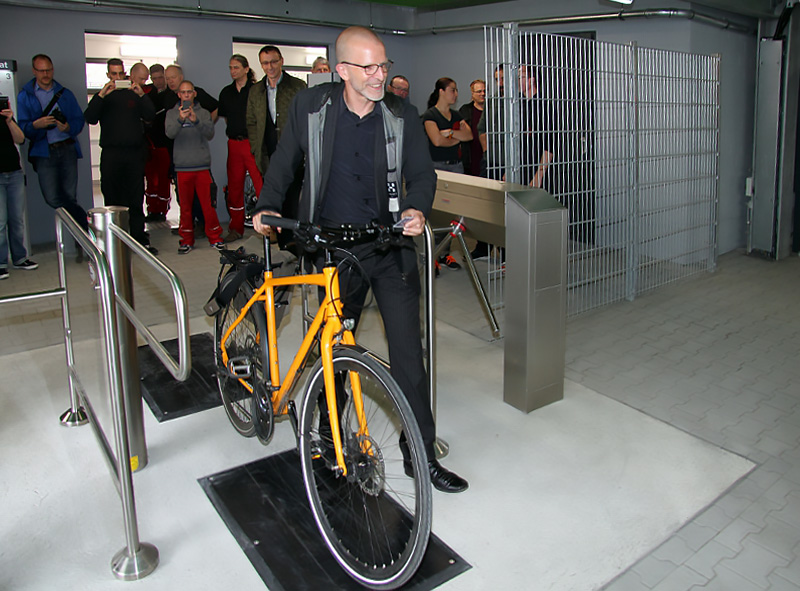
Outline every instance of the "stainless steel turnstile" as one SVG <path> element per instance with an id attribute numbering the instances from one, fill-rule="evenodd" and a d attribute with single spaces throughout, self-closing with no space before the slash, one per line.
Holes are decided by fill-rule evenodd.
<path id="1" fill-rule="evenodd" d="M 526 413 L 563 398 L 565 353 L 567 270 L 567 210 L 547 192 L 518 185 L 437 170 L 438 184 L 431 219 L 433 225 L 447 224 L 455 218 L 463 221 L 469 235 L 492 244 L 506 246 L 505 298 L 504 401 Z"/>

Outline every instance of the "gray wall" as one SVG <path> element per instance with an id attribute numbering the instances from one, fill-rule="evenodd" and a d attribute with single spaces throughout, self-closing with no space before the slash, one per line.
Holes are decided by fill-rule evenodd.
<path id="1" fill-rule="evenodd" d="M 723 30 L 690 23 L 691 36 L 690 52 L 710 54 L 715 53 L 721 54 L 720 92 L 719 179 L 718 236 L 719 252 L 723 253 L 746 244 L 746 213 L 745 178 L 752 174 L 752 155 L 757 37 L 729 33 Z"/>
<path id="2" fill-rule="evenodd" d="M 168 34 L 178 36 L 178 58 L 188 77 L 214 95 L 230 81 L 227 66 L 233 36 L 285 43 L 329 44 L 332 52 L 338 28 L 271 24 L 207 18 L 124 15 L 84 11 L 58 11 L 0 6 L 4 32 L 0 41 L 0 57 L 16 59 L 21 65 L 20 82 L 29 80 L 29 57 L 41 51 L 54 57 L 57 79 L 74 91 L 82 105 L 85 101 L 84 60 L 84 31 L 142 34 Z M 677 19 L 640 20 L 599 22 L 537 29 L 548 32 L 596 30 L 598 40 L 621 43 L 638 42 L 641 46 L 704 53 L 719 53 L 722 57 L 720 161 L 719 253 L 744 245 L 744 177 L 749 174 L 752 139 L 753 98 L 756 37 Z M 394 73 L 402 73 L 411 80 L 411 101 L 422 111 L 436 79 L 446 75 L 456 80 L 460 91 L 459 104 L 470 100 L 468 85 L 472 79 L 483 76 L 483 31 L 477 31 L 403 36 L 385 36 L 389 57 L 395 61 Z M 542 16 L 545 10 L 554 15 L 609 11 L 590 0 L 569 0 L 545 7 L 532 7 L 530 2 L 522 0 L 488 6 L 417 15 L 416 26 L 440 26 Z M 33 243 L 53 241 L 52 214 L 43 202 L 34 176 L 29 185 L 29 213 Z M 217 137 L 212 143 L 213 172 L 220 187 L 225 184 L 225 148 L 223 123 L 217 124 Z M 89 162 L 85 159 L 79 172 L 81 201 L 88 206 L 91 193 Z M 316 16 L 341 21 L 342 13 Z M 41 22 L 54 23 L 42 36 Z M 635 8 L 646 8 L 655 3 L 643 0 Z M 82 146 L 88 150 L 88 137 L 84 131 Z M 220 202 L 220 216 L 225 219 L 224 206 Z M 364 20 L 364 14 L 357 14 L 358 21 Z"/>

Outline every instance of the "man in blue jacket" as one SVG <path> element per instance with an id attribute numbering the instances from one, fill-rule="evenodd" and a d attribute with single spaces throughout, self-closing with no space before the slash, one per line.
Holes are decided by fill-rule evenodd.
<path id="1" fill-rule="evenodd" d="M 34 78 L 27 83 L 20 92 L 17 99 L 19 124 L 26 137 L 31 141 L 28 150 L 29 160 L 37 173 L 42 194 L 48 205 L 55 209 L 62 206 L 85 231 L 88 227 L 86 211 L 77 203 L 77 160 L 82 157 L 78 136 L 82 130 L 85 123 L 82 110 L 79 106 L 73 93 L 55 80 L 52 60 L 47 55 L 37 54 L 32 60 Z"/>
<path id="2" fill-rule="evenodd" d="M 387 59 L 384 44 L 374 32 L 362 27 L 350 27 L 341 33 L 336 42 L 337 71 L 343 82 L 322 84 L 295 94 L 277 149 L 272 155 L 256 210 L 278 216 L 300 165 L 305 162 L 305 176 L 297 217 L 326 226 L 356 226 L 376 221 L 389 225 L 403 218 L 408 248 L 394 248 L 362 258 L 360 267 L 370 283 L 351 284 L 361 278 L 358 273 L 341 273 L 344 315 L 358 321 L 368 290 L 371 286 L 381 313 L 388 342 L 391 372 L 412 407 L 425 443 L 432 485 L 440 491 L 454 493 L 468 489 L 467 481 L 438 463 L 434 451 L 436 431 L 430 405 L 420 337 L 419 306 L 420 282 L 412 236 L 420 236 L 433 202 L 436 178 L 417 110 L 391 94 L 385 95 L 386 78 L 392 62 Z M 253 215 L 254 230 L 267 235 L 271 229 L 261 223 L 261 215 Z M 389 193 L 389 185 L 401 187 L 400 180 L 405 180 L 404 191 Z M 357 257 L 371 246 L 365 245 L 352 247 Z M 406 461 L 406 474 L 414 476 L 410 463 Z"/>

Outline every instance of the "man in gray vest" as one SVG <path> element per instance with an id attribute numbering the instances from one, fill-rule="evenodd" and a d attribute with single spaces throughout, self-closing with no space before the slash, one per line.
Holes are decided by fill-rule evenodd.
<path id="1" fill-rule="evenodd" d="M 407 244 L 359 257 L 373 248 L 369 243 L 352 247 L 369 282 L 364 282 L 359 271 L 344 269 L 340 276 L 345 316 L 358 320 L 370 286 L 381 312 L 389 346 L 391 373 L 406 396 L 414 412 L 425 443 L 432 486 L 443 492 L 461 492 L 468 487 L 467 481 L 440 465 L 434 454 L 435 426 L 431 410 L 421 345 L 419 300 L 420 286 L 417 259 L 412 238 L 421 234 L 432 205 L 436 180 L 424 130 L 415 109 L 393 95 L 385 93 L 387 74 L 393 62 L 387 60 L 385 48 L 377 34 L 363 27 L 351 27 L 342 32 L 336 42 L 337 71 L 343 82 L 321 84 L 298 94 L 292 104 L 281 140 L 273 155 L 256 209 L 259 213 L 279 213 L 299 167 L 305 160 L 305 175 L 297 218 L 330 227 L 366 225 L 376 220 L 386 226 L 405 218 L 404 231 Z M 255 230 L 264 234 L 270 233 L 257 214 L 253 216 Z M 405 196 L 390 190 L 390 182 L 399 188 L 405 179 Z M 413 477 L 410 462 L 406 462 L 406 473 Z"/>

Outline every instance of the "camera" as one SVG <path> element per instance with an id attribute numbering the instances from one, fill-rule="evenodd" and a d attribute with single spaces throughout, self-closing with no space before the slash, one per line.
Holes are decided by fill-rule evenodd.
<path id="1" fill-rule="evenodd" d="M 65 115 L 58 109 L 54 109 L 51 113 L 51 116 L 57 121 L 63 124 L 67 124 L 67 119 Z"/>
<path id="2" fill-rule="evenodd" d="M 6 96 L 0 96 L 0 111 L 5 110 L 10 108 L 9 98 Z"/>

